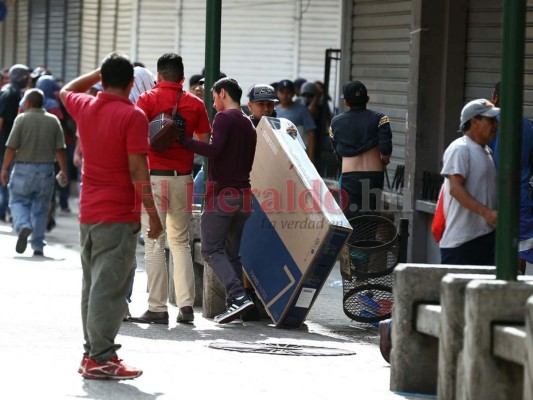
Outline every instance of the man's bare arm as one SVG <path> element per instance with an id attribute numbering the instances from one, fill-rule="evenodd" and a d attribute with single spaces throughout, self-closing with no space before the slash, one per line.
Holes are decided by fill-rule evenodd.
<path id="1" fill-rule="evenodd" d="M 450 194 L 465 208 L 483 217 L 490 227 L 496 227 L 497 217 L 497 212 L 488 208 L 473 197 L 465 188 L 465 178 L 461 175 L 449 175 L 448 177 L 450 184 Z"/>
<path id="2" fill-rule="evenodd" d="M 11 147 L 6 147 L 6 150 L 5 150 L 3 163 L 1 169 L 0 180 L 2 185 L 6 186 L 8 182 L 9 179 L 8 174 L 8 169 L 10 165 L 14 159 L 16 154 L 16 149 Z"/>
<path id="3" fill-rule="evenodd" d="M 197 134 L 198 140 L 202 142 L 207 143 L 209 142 L 209 139 L 211 134 L 212 133 L 209 132 L 205 133 Z"/>
<path id="4" fill-rule="evenodd" d="M 69 92 L 84 93 L 88 91 L 93 85 L 97 83 L 101 80 L 100 70 L 99 68 L 91 72 L 83 75 L 73 80 L 68 83 L 61 89 L 60 94 L 60 99 L 64 104 L 66 96 Z"/>

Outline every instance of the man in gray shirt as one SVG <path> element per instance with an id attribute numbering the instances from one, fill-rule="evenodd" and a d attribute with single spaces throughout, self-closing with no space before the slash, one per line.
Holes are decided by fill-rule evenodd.
<path id="1" fill-rule="evenodd" d="M 63 184 L 68 184 L 64 138 L 62 129 L 58 118 L 42 109 L 44 98 L 43 92 L 38 89 L 29 89 L 23 99 L 25 112 L 17 116 L 6 144 L 6 148 L 0 176 L 1 183 L 8 186 L 10 193 L 9 206 L 13 216 L 15 230 L 18 235 L 16 247 L 17 253 L 22 254 L 26 250 L 28 238 L 31 233 L 31 245 L 35 256 L 43 256 L 44 238 L 48 215 L 48 210 L 54 187 L 54 164 L 56 157 L 60 167 Z M 10 179 L 8 177 L 8 167 L 14 159 L 15 163 Z"/>
<path id="2" fill-rule="evenodd" d="M 498 126 L 497 116 L 501 111 L 486 99 L 477 99 L 466 104 L 461 112 L 460 127 L 464 135 L 452 142 L 445 152 L 441 174 L 445 177 L 443 202 L 446 225 L 440 244 L 441 264 L 472 265 L 494 265 L 494 250 L 496 219 L 496 170 L 490 148 L 486 145 L 493 140 Z"/>

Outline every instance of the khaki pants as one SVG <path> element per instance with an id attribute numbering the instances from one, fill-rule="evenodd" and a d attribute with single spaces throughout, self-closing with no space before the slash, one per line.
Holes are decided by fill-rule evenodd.
<path id="1" fill-rule="evenodd" d="M 192 199 L 188 199 L 187 183 L 191 182 L 192 187 L 192 178 L 189 174 L 185 176 L 151 176 L 152 189 L 157 209 L 163 226 L 165 230 L 169 248 L 172 253 L 174 266 L 174 283 L 176 295 L 176 302 L 178 307 L 193 306 L 195 298 L 195 283 L 191 251 L 189 243 L 189 229 L 192 214 L 190 210 Z M 147 274 L 149 295 L 148 300 L 148 311 L 161 312 L 167 311 L 168 291 L 168 272 L 165 254 L 165 235 L 161 235 L 157 240 L 149 239 L 147 235 L 148 221 L 148 214 L 143 212 L 142 218 L 143 232 L 145 243 L 145 266 Z M 192 190 L 188 190 L 191 196 Z"/>

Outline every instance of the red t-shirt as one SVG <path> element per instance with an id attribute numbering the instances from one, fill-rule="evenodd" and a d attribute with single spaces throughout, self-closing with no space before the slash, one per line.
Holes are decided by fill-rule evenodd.
<path id="1" fill-rule="evenodd" d="M 136 105 L 144 111 L 149 121 L 150 121 L 162 112 L 171 113 L 177 101 L 179 93 L 183 88 L 181 83 L 169 82 L 164 81 L 159 83 L 150 90 L 142 94 L 138 99 Z M 210 133 L 211 128 L 204 103 L 198 97 L 184 90 L 178 105 L 178 111 L 186 121 L 185 135 L 192 138 L 193 133 L 199 134 Z M 193 160 L 194 156 L 193 152 L 187 149 L 176 142 L 167 150 L 160 154 L 150 147 L 148 160 L 150 169 L 171 170 L 175 170 L 181 173 L 187 173 L 191 171 L 193 167 Z"/>
<path id="2" fill-rule="evenodd" d="M 148 154 L 148 122 L 144 113 L 133 104 L 128 98 L 101 91 L 96 97 L 83 93 L 70 93 L 66 96 L 65 105 L 72 118 L 76 120 L 83 153 L 82 176 L 82 187 L 80 197 L 80 223 L 117 222 L 132 222 L 140 220 L 141 198 L 135 192 L 130 176 L 128 158 L 128 154 Z"/>

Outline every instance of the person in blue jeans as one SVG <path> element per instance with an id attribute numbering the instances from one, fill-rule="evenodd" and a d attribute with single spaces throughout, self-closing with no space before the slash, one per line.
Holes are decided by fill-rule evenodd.
<path id="1" fill-rule="evenodd" d="M 24 253 L 27 246 L 28 238 L 31 233 L 31 246 L 35 256 L 43 256 L 44 239 L 48 215 L 48 210 L 55 183 L 55 175 L 54 164 L 56 157 L 60 167 L 60 172 L 68 184 L 64 138 L 62 129 L 58 118 L 42 109 L 44 98 L 43 92 L 38 89 L 29 89 L 23 99 L 25 112 L 17 116 L 7 142 L 0 178 L 3 185 L 8 185 L 10 193 L 9 206 L 12 212 L 15 230 L 18 235 L 16 246 L 16 252 L 20 254 Z M 8 167 L 14 159 L 15 163 L 10 177 L 8 179 Z"/>

